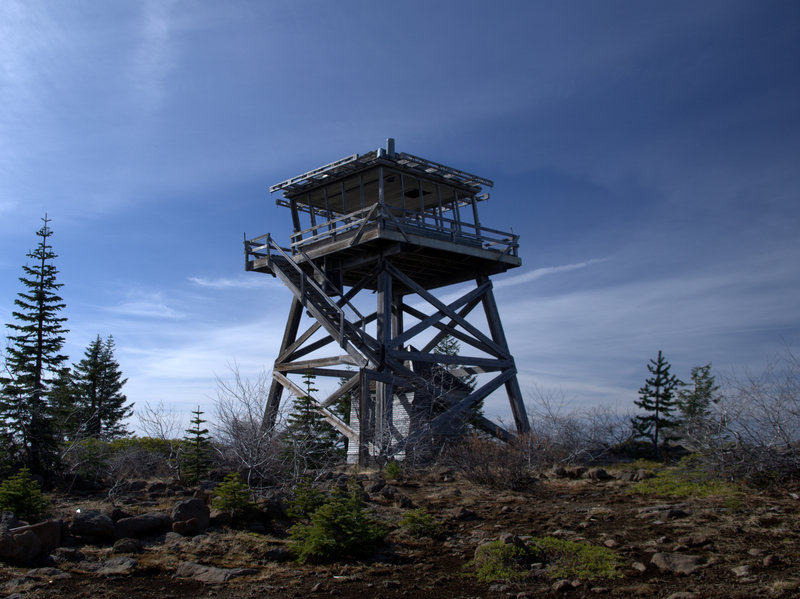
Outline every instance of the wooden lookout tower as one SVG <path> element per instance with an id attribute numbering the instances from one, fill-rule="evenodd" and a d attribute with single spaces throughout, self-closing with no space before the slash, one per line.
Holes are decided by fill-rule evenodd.
<path id="1" fill-rule="evenodd" d="M 492 181 L 426 159 L 396 151 L 391 138 L 383 149 L 352 155 L 271 186 L 270 191 L 283 193 L 277 204 L 290 210 L 293 228 L 288 247 L 282 247 L 268 234 L 245 240 L 246 270 L 276 275 L 294 296 L 275 366 L 263 426 L 274 428 L 284 390 L 299 397 L 306 394 L 296 378 L 306 373 L 332 378 L 334 392 L 313 399 L 324 418 L 349 439 L 348 461 L 362 463 L 394 457 L 400 459 L 430 439 L 462 430 L 465 421 L 505 441 L 515 435 L 471 410 L 473 406 L 501 387 L 505 387 L 517 434 L 530 430 L 520 390 L 515 363 L 507 344 L 489 277 L 520 265 L 517 236 L 481 226 L 478 205 L 489 198 L 484 189 L 493 186 Z M 333 413 L 330 407 L 347 393 L 352 400 L 349 422 Z M 438 343 L 448 336 L 458 341 L 461 356 L 435 352 Z M 433 291 L 455 285 L 456 297 L 437 298 Z M 484 314 L 475 323 L 473 310 L 480 305 Z M 462 383 L 468 375 L 475 375 L 472 386 Z"/>

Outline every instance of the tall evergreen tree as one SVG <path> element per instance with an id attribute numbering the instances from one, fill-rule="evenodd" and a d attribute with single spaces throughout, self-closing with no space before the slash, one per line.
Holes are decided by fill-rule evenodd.
<path id="1" fill-rule="evenodd" d="M 53 425 L 53 409 L 50 392 L 53 380 L 61 374 L 63 362 L 68 358 L 61 353 L 68 330 L 62 326 L 67 319 L 58 315 L 65 305 L 58 293 L 62 285 L 56 281 L 57 270 L 53 262 L 56 257 L 49 240 L 53 233 L 49 225 L 50 221 L 45 215 L 43 226 L 36 234 L 40 239 L 36 248 L 26 255 L 32 261 L 22 267 L 24 275 L 19 279 L 24 287 L 14 302 L 18 309 L 11 313 L 15 321 L 5 325 L 12 332 L 8 337 L 5 360 L 5 371 L 0 378 L 0 422 L 9 445 L 17 453 L 17 457 L 35 473 L 45 473 L 55 465 L 57 453 L 57 437 Z"/>
<path id="2" fill-rule="evenodd" d="M 678 378 L 670 374 L 671 366 L 659 350 L 656 361 L 651 359 L 647 367 L 652 376 L 646 379 L 645 384 L 639 391 L 639 400 L 633 402 L 646 413 L 632 417 L 632 425 L 637 436 L 646 438 L 652 442 L 654 455 L 659 455 L 659 442 L 664 442 L 670 438 L 668 431 L 679 426 L 681 422 L 672 415 L 677 408 L 675 395 L 676 391 L 682 384 Z"/>
<path id="3" fill-rule="evenodd" d="M 119 364 L 114 356 L 115 342 L 110 334 L 104 342 L 99 334 L 89 345 L 85 351 L 84 358 L 77 364 L 73 364 L 69 396 L 69 417 L 72 422 L 72 435 L 76 437 L 93 437 L 108 440 L 120 437 L 128 434 L 123 421 L 132 414 L 132 404 L 126 404 L 127 398 L 121 391 L 128 379 L 123 379 Z"/>

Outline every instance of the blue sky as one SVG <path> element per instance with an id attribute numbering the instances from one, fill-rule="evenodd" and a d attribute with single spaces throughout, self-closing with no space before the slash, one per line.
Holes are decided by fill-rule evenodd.
<path id="1" fill-rule="evenodd" d="M 523 267 L 495 278 L 496 295 L 523 387 L 559 390 L 576 406 L 609 405 L 629 410 L 646 374 L 645 363 L 661 349 L 684 379 L 692 366 L 713 362 L 717 374 L 760 370 L 771 355 L 796 345 L 800 331 L 800 167 L 800 5 L 793 2 L 613 2 L 390 2 L 232 1 L 223 3 L 149 0 L 138 2 L 4 0 L 0 5 L 0 321 L 9 323 L 22 265 L 45 212 L 51 217 L 70 334 L 66 350 L 76 363 L 94 336 L 114 334 L 128 397 L 138 405 L 163 401 L 185 414 L 198 405 L 212 415 L 216 375 L 227 376 L 230 362 L 252 377 L 274 361 L 291 295 L 272 278 L 243 271 L 242 237 L 269 233 L 288 242 L 290 214 L 274 204 L 269 185 L 352 153 L 370 151 L 394 136 L 399 149 L 495 180 L 491 201 L 481 206 L 483 224 L 520 233 Z M 487 403 L 488 415 L 510 418 L 502 398 Z"/>

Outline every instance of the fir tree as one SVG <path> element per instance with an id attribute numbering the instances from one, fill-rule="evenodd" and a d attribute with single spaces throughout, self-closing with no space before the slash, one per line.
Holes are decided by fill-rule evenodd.
<path id="1" fill-rule="evenodd" d="M 688 421 L 707 417 L 710 413 L 711 405 L 719 402 L 718 392 L 720 387 L 715 384 L 715 378 L 711 373 L 711 364 L 691 368 L 691 382 L 678 392 L 677 404 L 683 418 Z"/>
<path id="2" fill-rule="evenodd" d="M 185 480 L 190 483 L 196 483 L 208 473 L 212 464 L 211 453 L 211 443 L 208 436 L 209 431 L 201 426 L 206 422 L 202 417 L 203 413 L 198 405 L 197 410 L 192 412 L 193 416 L 190 422 L 192 426 L 185 431 L 184 443 L 185 453 L 182 462 L 182 467 Z"/>
<path id="3" fill-rule="evenodd" d="M 303 374 L 305 389 L 305 394 L 294 399 L 292 412 L 287 419 L 287 427 L 288 439 L 292 446 L 293 458 L 303 458 L 308 468 L 315 469 L 322 468 L 340 453 L 339 434 L 324 418 L 317 409 L 317 405 L 311 394 L 318 391 L 313 385 L 316 377 L 310 373 Z"/>
<path id="4" fill-rule="evenodd" d="M 668 431 L 679 426 L 681 421 L 673 417 L 673 413 L 677 407 L 675 393 L 682 383 L 678 378 L 670 374 L 670 365 L 659 350 L 656 361 L 651 359 L 647 367 L 652 376 L 646 379 L 645 384 L 639 391 L 639 399 L 634 402 L 645 414 L 635 416 L 632 420 L 633 429 L 637 436 L 646 438 L 652 442 L 654 454 L 659 455 L 659 442 L 664 442 L 671 438 Z"/>
<path id="5" fill-rule="evenodd" d="M 78 364 L 73 364 L 68 391 L 66 395 L 60 388 L 58 394 L 62 408 L 69 411 L 70 429 L 74 438 L 91 437 L 110 440 L 129 434 L 122 422 L 132 414 L 132 404 L 126 404 L 127 397 L 120 391 L 128 379 L 123 379 L 119 364 L 114 357 L 115 342 L 110 334 L 104 342 L 99 334 L 85 350 L 84 357 Z"/>
<path id="6" fill-rule="evenodd" d="M 456 378 L 470 393 L 474 390 L 477 380 L 476 375 L 459 372 L 463 367 L 456 364 L 443 364 L 435 366 L 432 371 L 434 384 L 440 388 L 441 396 L 449 393 L 457 383 L 454 382 Z M 453 356 L 458 356 L 461 350 L 460 342 L 452 335 L 446 335 L 437 344 L 433 350 L 434 354 Z M 475 424 L 478 418 L 483 416 L 483 401 L 482 399 L 472 405 L 468 419 L 471 424 Z"/>
<path id="7" fill-rule="evenodd" d="M 677 405 L 683 419 L 683 432 L 685 439 L 689 444 L 697 442 L 707 442 L 716 427 L 711 421 L 711 405 L 720 402 L 719 387 L 715 382 L 715 378 L 711 373 L 711 363 L 691 369 L 691 381 L 680 390 L 677 395 Z"/>
<path id="8" fill-rule="evenodd" d="M 19 308 L 11 313 L 15 321 L 6 325 L 10 332 L 5 358 L 5 371 L 0 380 L 0 418 L 7 441 L 19 458 L 34 473 L 45 473 L 55 465 L 57 453 L 57 437 L 53 423 L 53 407 L 50 395 L 53 380 L 62 374 L 62 364 L 67 358 L 61 353 L 68 330 L 62 325 L 67 319 L 58 315 L 65 305 L 58 293 L 62 285 L 56 281 L 57 270 L 53 262 L 56 257 L 49 240 L 53 233 L 49 226 L 50 220 L 45 215 L 43 227 L 35 234 L 41 239 L 35 249 L 28 253 L 31 263 L 22 267 L 24 275 L 19 279 L 26 290 L 19 292 L 14 304 Z"/>

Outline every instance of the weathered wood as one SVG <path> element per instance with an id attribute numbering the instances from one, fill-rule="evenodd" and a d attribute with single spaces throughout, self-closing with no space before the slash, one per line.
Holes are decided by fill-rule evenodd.
<path id="1" fill-rule="evenodd" d="M 530 431 L 530 426 L 518 382 L 517 378 L 513 377 L 506 381 L 506 388 L 510 403 L 512 413 L 518 432 L 525 433 Z M 498 311 L 493 294 L 490 289 L 483 297 L 483 304 L 488 324 L 494 340 L 506 347 L 507 343 Z M 478 284 L 487 283 L 491 284 L 491 281 L 486 277 L 479 277 L 476 281 Z"/>
<path id="2" fill-rule="evenodd" d="M 262 421 L 262 430 L 266 431 L 270 431 L 274 428 L 279 410 L 283 386 L 276 384 L 274 378 L 271 383 L 264 415 Z M 296 337 L 302 315 L 302 306 L 297 298 L 293 298 L 291 305 L 287 322 L 281 344 L 281 354 L 290 345 L 294 342 Z"/>
<path id="3" fill-rule="evenodd" d="M 342 385 L 325 399 L 320 403 L 324 407 L 328 407 L 337 401 L 344 395 L 352 391 L 358 387 L 360 378 L 358 372 L 354 375 L 350 371 L 350 378 Z"/>
<path id="4" fill-rule="evenodd" d="M 502 360 L 493 358 L 425 353 L 417 351 L 395 350 L 390 350 L 387 354 L 396 359 L 418 362 L 472 366 L 478 366 L 488 372 L 501 370 L 515 366 L 513 360 Z"/>
<path id="5" fill-rule="evenodd" d="M 326 366 L 348 364 L 358 366 L 358 362 L 349 355 L 341 355 L 337 356 L 332 356 L 316 358 L 309 360 L 275 364 L 274 369 L 282 372 L 291 370 L 302 372 L 304 368 L 318 368 Z"/>
<path id="6" fill-rule="evenodd" d="M 343 369 L 306 367 L 304 368 L 298 368 L 290 367 L 282 370 L 281 372 L 285 374 L 297 374 L 301 375 L 310 374 L 315 376 L 330 377 L 341 379 L 346 377 L 350 374 L 352 374 L 352 370 Z"/>
<path id="7" fill-rule="evenodd" d="M 283 250 L 268 236 L 245 243 L 245 269 L 276 275 L 295 295 L 273 374 L 264 424 L 274 423 L 283 390 L 302 397 L 307 391 L 288 377 L 306 373 L 343 380 L 322 402 L 312 398 L 319 413 L 351 441 L 361 463 L 409 447 L 421 434 L 443 434 L 462 426 L 466 411 L 504 384 L 518 433 L 529 430 L 514 363 L 504 333 L 488 276 L 519 266 L 518 236 L 484 227 L 478 219 L 477 201 L 489 197 L 480 188 L 492 182 L 412 155 L 395 153 L 393 141 L 383 150 L 354 155 L 278 185 L 285 198 L 277 203 L 292 210 L 292 250 Z M 488 372 L 477 389 L 428 380 L 434 364 L 449 365 L 447 378 Z M 431 353 L 447 334 L 480 354 L 451 356 Z M 445 285 L 474 281 L 477 286 L 447 304 L 430 292 Z M 354 395 L 351 427 L 328 409 L 348 392 Z M 376 310 L 364 317 L 353 302 L 363 290 L 377 294 Z M 471 419 L 478 428 L 506 441 L 513 438 L 509 432 L 483 417 Z M 403 301 L 414 294 L 435 311 L 429 315 Z M 478 304 L 482 304 L 488 330 L 470 321 Z M 298 336 L 304 312 L 314 323 Z M 334 342 L 344 347 L 344 354 L 328 349 Z M 393 410 L 404 413 L 406 420 L 396 419 Z M 301 218 L 312 225 L 304 229 Z M 355 365 L 357 372 L 344 368 Z"/>
<path id="8" fill-rule="evenodd" d="M 322 406 L 313 396 L 309 396 L 305 390 L 301 388 L 292 381 L 279 372 L 273 372 L 273 378 L 279 382 L 284 388 L 297 397 L 309 397 L 315 404 L 314 408 L 318 413 L 324 417 L 326 421 L 343 434 L 356 441 L 358 440 L 358 435 L 355 430 L 328 409 Z"/>
<path id="9" fill-rule="evenodd" d="M 508 355 L 507 350 L 496 343 L 471 324 L 441 302 L 441 301 L 419 285 L 409 277 L 392 266 L 388 261 L 385 268 L 396 278 L 415 291 L 421 297 L 429 303 L 448 316 L 459 325 L 470 333 L 475 337 L 494 349 L 499 355 Z"/>
<path id="10" fill-rule="evenodd" d="M 484 292 L 487 287 L 478 287 L 452 302 L 443 309 L 439 307 L 437 312 L 427 316 L 409 306 L 405 305 L 400 307 L 416 318 L 420 319 L 420 322 L 409 328 L 403 333 L 395 337 L 391 342 L 394 347 L 400 347 L 408 341 L 446 317 L 451 314 L 455 314 L 464 323 L 464 318 L 454 311 L 479 298 Z M 453 330 L 453 324 L 447 327 L 448 331 Z M 455 319 L 451 319 L 451 323 L 455 323 Z M 483 347 L 491 347 L 487 343 Z"/>

